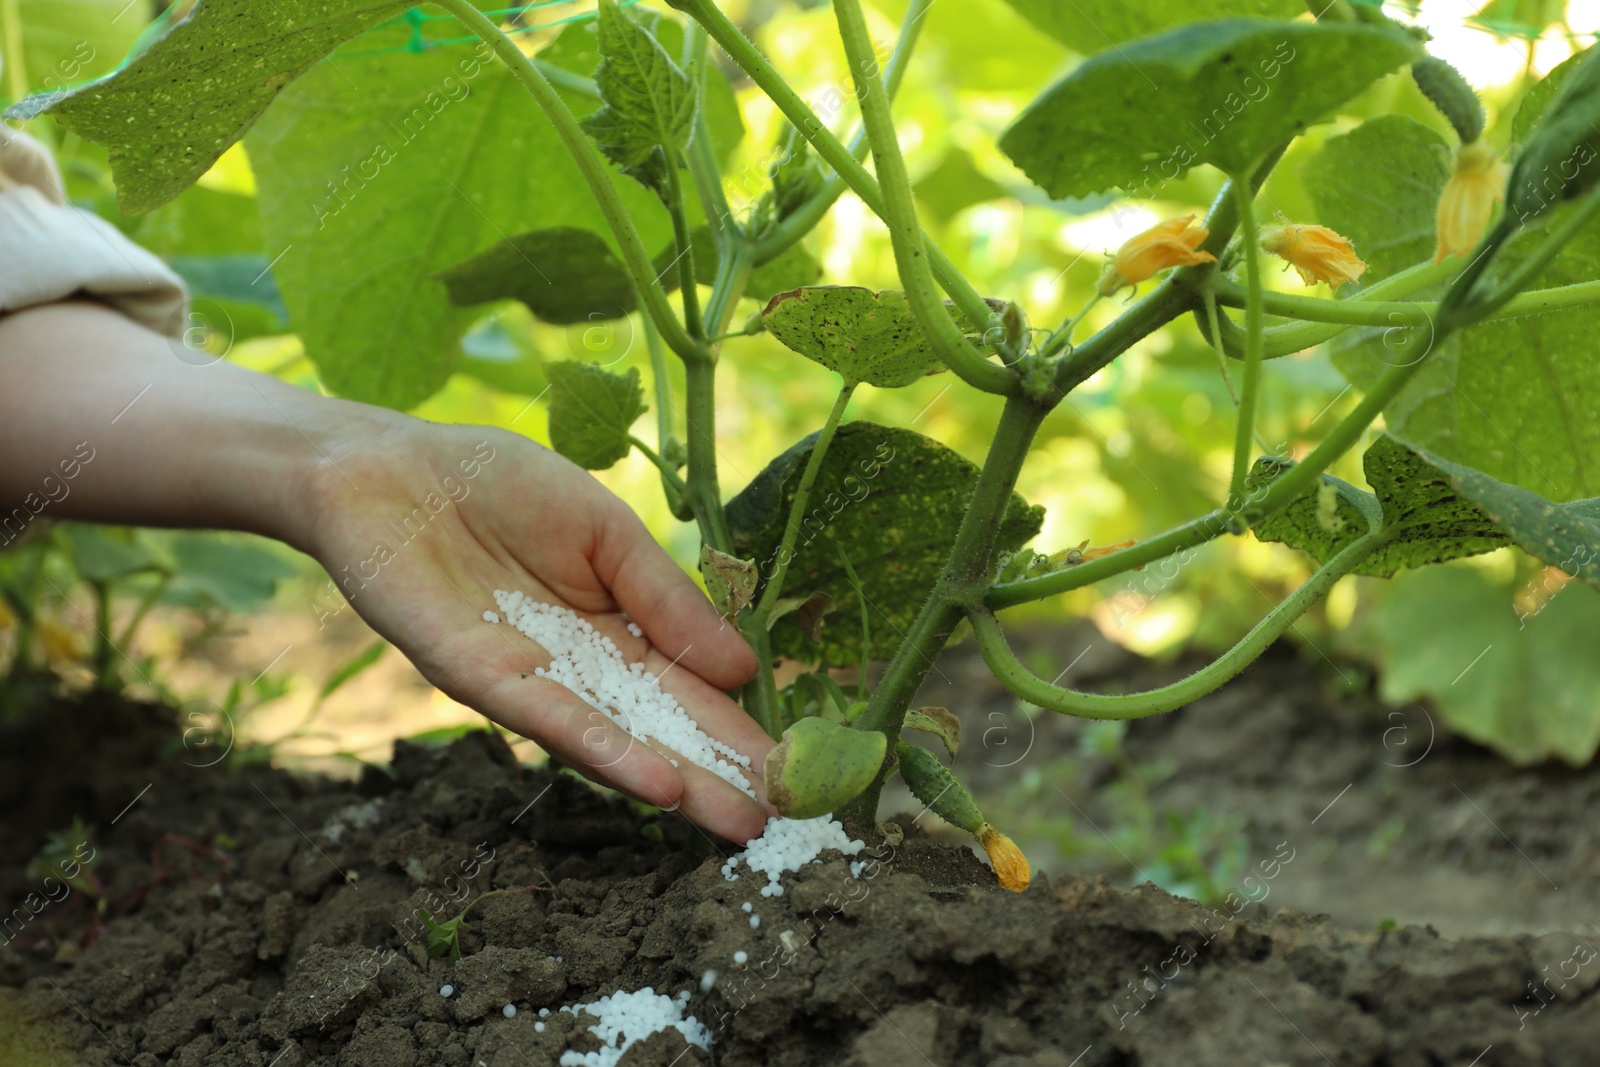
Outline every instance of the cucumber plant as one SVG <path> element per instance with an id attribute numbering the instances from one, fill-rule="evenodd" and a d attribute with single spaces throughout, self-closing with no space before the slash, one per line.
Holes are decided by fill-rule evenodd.
<path id="1" fill-rule="evenodd" d="M 176 198 L 247 132 L 267 229 L 297 250 L 276 275 L 286 308 L 327 385 L 363 399 L 409 408 L 443 384 L 477 305 L 519 298 L 544 322 L 582 325 L 636 315 L 649 347 L 655 444 L 632 431 L 649 405 L 640 373 L 572 363 L 549 368 L 553 446 L 587 468 L 605 468 L 637 449 L 655 465 L 673 514 L 698 528 L 707 590 L 763 664 L 741 695 L 745 709 L 776 739 L 772 800 L 793 813 L 835 809 L 871 826 L 885 779 L 898 770 L 931 807 L 993 845 L 993 826 L 937 757 L 900 736 L 917 727 L 955 751 L 960 723 L 946 711 L 911 706 L 936 656 L 964 621 L 997 679 L 1024 700 L 1058 713 L 1120 721 L 1174 710 L 1232 679 L 1347 574 L 1382 576 L 1512 545 L 1590 585 L 1600 585 L 1600 499 L 1583 499 L 1600 446 L 1592 428 L 1600 402 L 1586 309 L 1600 305 L 1599 52 L 1581 52 L 1528 94 L 1516 116 L 1509 167 L 1483 144 L 1484 110 L 1466 82 L 1376 5 L 1334 0 L 1311 17 L 1287 0 L 1251 4 L 1260 17 L 1211 19 L 1215 4 L 1013 2 L 1045 32 L 1073 43 L 1086 20 L 1114 43 L 1069 71 L 1014 118 L 997 145 L 1048 197 L 1143 196 L 1199 167 L 1227 178 L 1203 219 L 1172 218 L 1127 242 L 1108 263 L 1096 298 L 1137 291 L 1110 324 L 1080 338 L 1081 311 L 1052 329 L 1034 326 L 1017 299 L 981 293 L 924 231 L 891 112 L 932 0 L 908 0 L 887 62 L 872 40 L 861 0 L 832 2 L 862 129 L 841 140 L 714 0 L 669 0 L 672 12 L 599 0 L 594 34 L 567 31 L 534 54 L 519 11 L 486 11 L 469 1 L 207 0 L 109 78 L 16 104 L 108 149 L 123 210 L 147 212 Z M 1188 522 L 1106 550 L 1030 548 L 1043 516 L 1014 490 L 1042 422 L 1081 386 L 1155 331 L 1187 320 L 1237 378 L 1235 443 L 1227 494 Z M 1210 665 L 1158 690 L 1113 695 L 1079 692 L 1037 676 L 1010 649 L 998 613 L 1183 554 L 1212 539 L 1249 536 L 1288 544 L 1316 560 L 1315 573 Z M 840 380 L 825 422 L 727 499 L 718 465 L 716 371 L 761 331 Z M 1264 362 L 1330 343 L 1362 399 L 1303 455 L 1256 454 Z M 981 467 L 914 430 L 844 417 L 858 388 L 898 389 L 937 372 L 1004 401 Z M 1293 142 L 1383 78 L 1410 78 L 1458 135 L 1454 143 L 1403 113 L 1379 115 L 1327 141 L 1304 166 L 1315 219 L 1267 221 L 1258 193 Z M 848 189 L 889 229 L 899 289 L 817 284 L 822 270 L 800 243 Z M 759 88 L 786 122 L 757 186 L 723 170 L 740 122 L 721 59 Z M 377 61 L 437 87 L 402 121 L 339 68 L 355 38 L 391 45 Z M 449 107 L 469 110 L 481 135 L 406 157 L 411 134 Z M 1281 258 L 1330 295 L 1296 295 L 1266 286 L 1268 256 Z M 405 180 L 437 211 L 395 214 L 370 186 Z M 1459 409 L 1494 407 L 1505 441 L 1460 432 Z M 424 28 L 442 22 L 480 45 L 471 54 L 429 48 Z M 1364 442 L 1365 490 L 1326 472 Z M 780 691 L 772 666 L 782 656 L 819 668 Z M 852 695 L 820 668 L 863 664 Z M 997 867 L 1015 885 L 1020 858 L 1001 853 Z M 735 322 L 744 296 L 764 301 L 760 314 Z M 866 660 L 887 664 L 869 691 Z"/>

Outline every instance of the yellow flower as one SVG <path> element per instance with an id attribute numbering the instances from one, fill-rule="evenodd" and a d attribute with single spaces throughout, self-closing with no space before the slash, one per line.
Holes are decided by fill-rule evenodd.
<path id="1" fill-rule="evenodd" d="M 1318 225 L 1281 224 L 1265 228 L 1261 235 L 1261 247 L 1268 252 L 1280 256 L 1295 268 L 1307 286 L 1325 281 L 1334 290 L 1344 283 L 1357 280 L 1367 268 L 1367 264 L 1356 255 L 1349 240 L 1331 229 Z"/>
<path id="2" fill-rule="evenodd" d="M 1173 267 L 1215 262 L 1215 256 L 1196 249 L 1209 235 L 1208 228 L 1192 225 L 1195 215 L 1190 215 L 1165 221 L 1129 239 L 1105 266 L 1097 287 L 1100 296 L 1110 296 L 1125 286 L 1138 284 L 1162 270 Z"/>
<path id="3" fill-rule="evenodd" d="M 1012 840 L 990 824 L 985 823 L 977 836 L 979 844 L 985 849 L 1000 885 L 1007 890 L 1019 892 L 1027 888 L 1031 880 L 1031 868 L 1024 855 Z"/>
<path id="4" fill-rule="evenodd" d="M 1457 153 L 1455 170 L 1441 195 L 1437 210 L 1435 264 L 1450 255 L 1470 256 L 1489 224 L 1496 203 L 1503 202 L 1509 168 L 1496 160 L 1493 152 L 1478 141 L 1462 145 Z"/>

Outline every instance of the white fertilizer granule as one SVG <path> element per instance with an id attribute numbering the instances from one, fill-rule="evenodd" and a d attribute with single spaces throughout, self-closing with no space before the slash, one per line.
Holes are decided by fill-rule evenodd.
<path id="1" fill-rule="evenodd" d="M 575 1015 L 586 1012 L 597 1020 L 589 1031 L 604 1044 L 598 1051 L 585 1053 L 569 1050 L 563 1053 L 559 1061 L 560 1067 L 615 1067 L 631 1045 L 666 1029 L 676 1029 L 688 1043 L 708 1050 L 713 1040 L 711 1033 L 694 1016 L 683 1014 L 691 996 L 688 991 L 681 992 L 676 999 L 654 992 L 649 986 L 635 992 L 618 992 L 595 1002 L 564 1007 L 559 1010 Z"/>
<path id="2" fill-rule="evenodd" d="M 751 929 L 758 929 L 761 923 L 761 917 L 758 915 L 750 915 L 749 924 Z"/>
<path id="3" fill-rule="evenodd" d="M 496 590 L 494 597 L 507 622 L 538 644 L 551 656 L 550 666 L 536 669 L 535 674 L 565 686 L 634 736 L 658 742 L 754 797 L 748 776 L 750 759 L 704 732 L 675 698 L 661 690 L 658 678 L 639 663 L 627 664 L 614 642 L 568 608 L 535 601 L 521 592 Z M 748 842 L 746 849 L 721 868 L 727 880 L 737 880 L 736 866 L 742 861 L 753 871 L 766 874 L 769 883 L 760 889 L 762 896 L 782 896 L 781 875 L 813 861 L 828 847 L 852 856 L 866 846 L 850 838 L 839 823 L 826 816 L 807 820 L 769 818 L 762 836 Z M 641 635 L 637 625 L 629 623 L 630 632 Z"/>
<path id="4" fill-rule="evenodd" d="M 446 998 L 450 997 L 454 993 L 453 986 L 449 984 L 445 984 L 440 988 L 439 993 L 440 996 Z"/>
<path id="5" fill-rule="evenodd" d="M 737 965 L 742 965 L 748 963 L 748 953 L 743 950 L 736 950 L 733 955 L 733 962 Z"/>
<path id="6" fill-rule="evenodd" d="M 643 637 L 643 631 L 637 624 L 630 621 L 627 625 L 628 632 L 635 637 Z"/>
<path id="7" fill-rule="evenodd" d="M 513 1018 L 518 1013 L 515 1005 L 507 1003 L 501 1011 L 505 1018 Z"/>
<path id="8" fill-rule="evenodd" d="M 714 969 L 708 969 L 703 974 L 700 981 L 700 986 L 702 993 L 709 993 L 715 985 L 718 976 L 718 972 Z"/>
<path id="9" fill-rule="evenodd" d="M 497 624 L 501 622 L 501 617 L 495 612 L 491 610 L 485 610 L 482 616 L 483 620 L 492 624 Z"/>
<path id="10" fill-rule="evenodd" d="M 741 910 L 747 913 L 751 913 L 753 909 L 753 904 L 750 902 L 745 902 L 741 904 Z"/>
<path id="11" fill-rule="evenodd" d="M 676 699 L 661 690 L 658 678 L 639 663 L 627 664 L 613 641 L 569 609 L 532 600 L 521 592 L 495 591 L 495 600 L 509 623 L 541 646 L 551 656 L 551 665 L 534 672 L 567 687 L 635 737 L 655 741 L 726 780 L 751 796 L 755 795 L 743 771 L 750 768 L 749 758 L 703 732 Z"/>
<path id="12" fill-rule="evenodd" d="M 772 817 L 768 819 L 763 835 L 749 842 L 745 851 L 736 855 L 723 865 L 722 872 L 726 879 L 735 880 L 738 876 L 735 870 L 742 860 L 752 871 L 767 874 L 768 884 L 760 889 L 761 896 L 782 896 L 784 891 L 780 881 L 782 873 L 794 871 L 813 861 L 826 849 L 836 849 L 847 855 L 854 855 L 866 847 L 862 841 L 851 839 L 838 821 L 829 816 L 802 820 Z"/>

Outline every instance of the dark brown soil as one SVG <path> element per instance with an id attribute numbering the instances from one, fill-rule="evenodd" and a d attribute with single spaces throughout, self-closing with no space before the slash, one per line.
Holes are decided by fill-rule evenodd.
<path id="1" fill-rule="evenodd" d="M 784 897 L 762 898 L 753 879 L 723 880 L 718 852 L 727 850 L 676 819 L 601 796 L 568 773 L 519 767 L 492 734 L 473 734 L 445 750 L 398 744 L 391 773 L 370 768 L 357 783 L 295 777 L 267 768 L 200 767 L 170 711 L 109 702 L 59 706 L 48 721 L 0 734 L 0 897 L 13 906 L 0 955 L 0 1064 L 503 1067 L 554 1064 L 564 1050 L 595 1047 L 557 1007 L 620 990 L 693 991 L 691 1010 L 717 1037 L 708 1055 L 669 1033 L 630 1052 L 625 1067 L 713 1064 L 1058 1067 L 1102 1065 L 1588 1065 L 1599 1038 L 1600 936 L 1564 932 L 1446 940 L 1427 927 L 1342 927 L 1277 907 L 1334 855 L 1319 842 L 1356 821 L 1397 812 L 1419 820 L 1458 783 L 1489 816 L 1523 813 L 1508 831 L 1583 884 L 1582 825 L 1525 799 L 1524 774 L 1587 798 L 1589 775 L 1515 771 L 1448 739 L 1386 794 L 1380 789 L 1384 749 L 1358 760 L 1342 736 L 1369 747 L 1382 711 L 1331 704 L 1304 662 L 1271 659 L 1224 695 L 1130 735 L 1130 753 L 1183 752 L 1163 801 L 1217 803 L 1256 789 L 1247 875 L 1229 901 L 1210 909 L 1148 886 L 1127 892 L 1078 873 L 1038 878 L 1027 894 L 1002 893 L 970 850 L 911 834 L 854 880 L 840 857 L 791 876 Z M 54 903 L 24 869 L 45 838 L 78 816 L 92 826 L 105 918 L 81 889 Z M 1441 844 L 1460 829 L 1448 821 L 1416 842 L 1425 864 L 1467 880 L 1501 862 L 1486 834 L 1456 854 Z M 486 890 L 507 890 L 474 906 L 458 963 L 427 957 L 418 905 L 444 919 Z M 1269 781 L 1296 774 L 1299 806 L 1270 795 Z M 986 697 L 969 693 L 974 751 Z M 1310 820 L 1350 780 L 1356 787 L 1314 825 Z M 953 686 L 963 679 L 959 649 L 944 672 Z M 1272 910 L 1251 901 L 1270 885 Z"/>

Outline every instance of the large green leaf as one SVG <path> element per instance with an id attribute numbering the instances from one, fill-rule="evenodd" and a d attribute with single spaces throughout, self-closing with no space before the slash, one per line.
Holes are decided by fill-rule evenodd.
<path id="1" fill-rule="evenodd" d="M 1430 258 L 1434 252 L 1436 204 L 1450 174 L 1446 140 L 1438 133 L 1407 116 L 1387 115 L 1368 120 L 1351 132 L 1330 138 L 1301 168 L 1302 180 L 1317 210 L 1316 221 L 1350 237 L 1370 269 L 1362 280 L 1366 285 Z M 1355 293 L 1357 287 L 1343 287 L 1341 292 Z"/>
<path id="2" fill-rule="evenodd" d="M 139 215 L 172 199 L 202 175 L 262 114 L 281 90 L 344 42 L 407 7 L 403 0 L 205 0 L 156 44 L 112 77 L 77 89 L 22 101 L 7 113 L 26 117 L 46 112 L 83 138 L 108 146 L 122 210 Z"/>
<path id="3" fill-rule="evenodd" d="M 858 421 L 839 428 L 820 468 L 785 581 L 785 592 L 794 596 L 823 591 L 841 605 L 856 605 L 860 598 L 841 561 L 841 549 L 858 574 L 869 609 L 872 653 L 885 659 L 893 652 L 940 573 L 978 473 L 975 466 L 947 447 L 916 432 Z M 726 508 L 736 556 L 755 559 L 763 578 L 770 576 L 801 474 L 818 435 L 811 434 L 774 460 Z M 823 629 L 821 646 L 807 638 L 795 616 L 786 616 L 772 628 L 776 651 L 807 662 L 848 663 L 859 653 L 861 638 L 852 611 L 835 615 Z M 1014 494 L 1002 519 L 998 540 L 1002 550 L 1015 550 L 1039 531 L 1044 512 Z"/>
<path id="4" fill-rule="evenodd" d="M 635 292 L 622 261 L 599 235 L 584 229 L 565 226 L 513 235 L 440 273 L 452 302 L 463 307 L 499 299 L 519 299 L 544 321 L 562 325 L 619 318 L 636 308 Z"/>
<path id="5" fill-rule="evenodd" d="M 1405 34 L 1364 24 L 1227 19 L 1188 25 L 1099 54 L 1056 83 L 1030 105 L 1001 138 L 1000 147 L 1032 179 L 1054 197 L 1082 196 L 1115 187 L 1146 192 L 1202 162 L 1233 172 L 1254 166 L 1265 154 L 1358 93 L 1370 83 L 1420 55 L 1418 43 Z"/>
<path id="6" fill-rule="evenodd" d="M 1388 578 L 1400 570 L 1488 552 L 1511 541 L 1476 504 L 1458 494 L 1448 478 L 1431 463 L 1388 435 L 1378 438 L 1363 457 L 1364 473 L 1376 496 L 1325 475 L 1320 485 L 1256 526 L 1255 533 L 1262 540 L 1283 542 L 1306 551 L 1322 564 L 1366 532 L 1375 519 L 1386 532 L 1387 540 L 1358 567 L 1355 573 Z"/>
<path id="7" fill-rule="evenodd" d="M 1384 412 L 1388 430 L 1443 457 L 1557 500 L 1600 495 L 1600 422 L 1585 415 L 1600 406 L 1600 384 L 1593 339 L 1600 331 L 1600 309 L 1576 308 L 1481 324 L 1437 344 L 1428 329 L 1352 329 L 1328 345 L 1335 363 L 1355 386 L 1368 389 L 1391 366 L 1410 362 L 1431 349 L 1428 362 Z M 1321 221 L 1349 237 L 1364 255 L 1372 254 L 1375 278 L 1402 266 L 1407 253 L 1425 262 L 1431 242 L 1421 236 L 1429 228 L 1446 175 L 1423 161 L 1439 142 L 1437 135 L 1417 124 L 1391 118 L 1370 121 L 1347 138 L 1333 140 L 1307 167 L 1307 183 Z M 1600 278 L 1600 234 L 1592 228 L 1582 234 L 1532 283 L 1537 287 L 1557 286 Z M 1503 275 L 1539 244 L 1548 228 L 1540 225 L 1518 237 L 1498 256 L 1495 271 Z M 1362 166 L 1355 157 L 1365 154 L 1372 165 Z M 1369 196 L 1351 191 L 1368 189 L 1382 194 Z M 1391 167 L 1405 176 L 1382 173 Z"/>
<path id="8" fill-rule="evenodd" d="M 366 56 L 319 66 L 286 90 L 246 139 L 256 173 L 267 253 L 293 324 L 327 386 L 343 395 L 400 408 L 412 407 L 438 389 L 459 362 L 458 338 L 475 313 L 450 306 L 444 284 L 433 276 L 510 235 L 560 225 L 605 232 L 604 219 L 558 136 L 510 73 L 472 48 L 439 48 L 425 53 Z M 630 182 L 618 188 L 647 243 L 662 245 L 671 230 L 656 198 Z"/>
<path id="9" fill-rule="evenodd" d="M 173 559 L 174 579 L 163 599 L 200 608 L 220 607 L 233 612 L 246 612 L 259 607 L 275 595 L 279 581 L 295 574 L 294 568 L 261 540 L 242 536 L 182 532 L 169 535 L 167 548 Z"/>
<path id="10" fill-rule="evenodd" d="M 599 0 L 598 43 L 602 59 L 595 77 L 605 106 L 583 120 L 583 126 L 610 159 L 642 183 L 664 193 L 664 166 L 673 166 L 692 136 L 696 114 L 696 95 L 691 82 L 649 30 L 613 0 Z M 658 149 L 666 151 L 665 163 Z"/>
<path id="11" fill-rule="evenodd" d="M 23 39 L 20 53 L 28 86 L 34 90 L 61 91 L 112 70 L 135 43 L 148 17 L 147 4 L 131 8 L 126 0 L 17 0 L 16 7 Z M 0 40 L 4 39 L 6 26 L 0 23 Z M 8 59 L 17 53 L 6 50 Z"/>
<path id="12" fill-rule="evenodd" d="M 587 470 L 607 469 L 626 455 L 631 447 L 628 436 L 632 423 L 646 411 L 639 371 L 633 367 L 623 374 L 617 374 L 589 364 L 574 362 L 557 362 L 545 366 L 549 382 L 549 430 L 552 448 Z"/>
<path id="13" fill-rule="evenodd" d="M 894 290 L 874 291 L 860 286 L 823 286 L 797 289 L 774 296 L 761 313 L 768 332 L 788 348 L 840 374 L 850 384 L 865 382 L 881 388 L 899 388 L 944 368 L 917 323 L 904 293 Z"/>
<path id="14" fill-rule="evenodd" d="M 1304 12 L 1306 7 L 1301 0 L 1070 0 L 1007 0 L 1010 4 L 1042 31 L 1079 53 L 1091 54 L 1135 38 L 1151 35 L 1186 23 L 1235 15 L 1264 16 L 1291 18 Z"/>
<path id="15" fill-rule="evenodd" d="M 1518 765 L 1556 757 L 1575 765 L 1587 764 L 1600 744 L 1600 656 L 1595 656 L 1595 634 L 1600 632 L 1600 593 L 1575 582 L 1551 598 L 1532 617 L 1519 617 L 1506 588 L 1495 586 L 1477 568 L 1454 566 L 1429 569 L 1402 576 L 1383 601 L 1376 617 L 1374 652 L 1378 661 L 1380 691 L 1386 700 L 1399 703 L 1430 697 L 1452 730 L 1494 748 Z"/>

